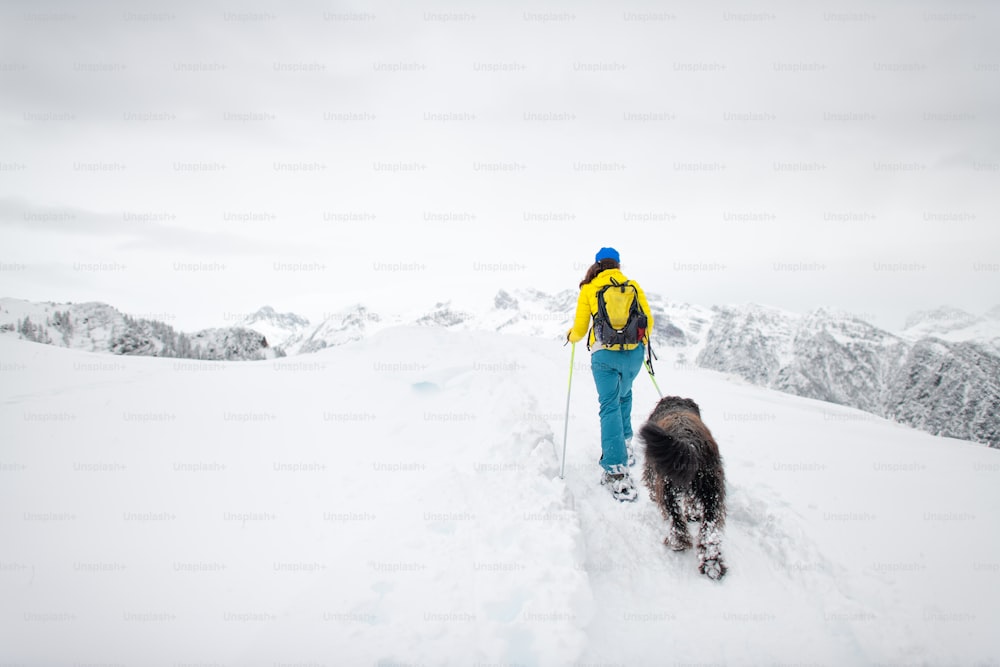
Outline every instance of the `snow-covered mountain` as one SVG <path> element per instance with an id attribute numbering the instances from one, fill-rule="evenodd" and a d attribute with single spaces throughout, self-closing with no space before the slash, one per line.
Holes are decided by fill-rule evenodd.
<path id="1" fill-rule="evenodd" d="M 1000 539 L 992 509 L 1000 506 L 998 451 L 932 436 L 855 410 L 733 381 L 724 374 L 688 366 L 664 373 L 663 387 L 697 401 L 726 461 L 728 516 L 722 546 L 730 571 L 723 582 L 711 582 L 697 573 L 695 554 L 665 549 L 663 516 L 643 492 L 635 503 L 618 504 L 598 482 L 599 432 L 594 385 L 582 376 L 572 386 L 564 479 L 559 478 L 569 353 L 556 338 L 412 325 L 388 327 L 359 340 L 303 357 L 227 364 L 137 357 L 108 357 L 0 336 L 0 425 L 0 655 L 6 665 L 525 665 L 997 665 L 1000 654 L 994 631 L 1000 621 Z M 633 424 L 640 425 L 657 400 L 651 382 L 635 384 Z"/>
<path id="2" fill-rule="evenodd" d="M 885 388 L 884 411 L 886 416 L 928 432 L 985 443 L 1000 448 L 1000 358 L 990 353 L 982 346 L 971 343 L 952 343 L 927 337 L 913 345 Z"/>
<path id="3" fill-rule="evenodd" d="M 754 305 L 741 307 L 722 307 L 716 308 L 705 338 L 705 343 L 695 360 L 698 366 L 734 374 L 754 384 L 769 385 L 777 379 L 779 371 L 791 361 L 795 326 L 798 316 L 780 310 Z"/>
<path id="4" fill-rule="evenodd" d="M 805 317 L 767 307 L 752 305 L 717 308 L 705 345 L 696 358 L 699 366 L 737 375 L 747 381 L 802 396 L 858 408 L 880 416 L 886 416 L 939 435 L 962 438 L 1000 447 L 1000 398 L 1000 373 L 996 373 L 1000 360 L 988 346 L 972 342 L 954 343 L 930 337 L 917 338 L 898 336 L 850 316 L 819 310 Z"/>
<path id="5" fill-rule="evenodd" d="M 566 290 L 553 295 L 531 289 L 511 290 L 500 290 L 493 299 L 492 308 L 484 308 L 484 304 L 457 304 L 451 301 L 434 304 L 430 311 L 402 318 L 401 322 L 427 326 L 436 326 L 465 331 L 491 331 L 550 339 L 562 340 L 572 324 L 576 306 L 578 291 Z M 698 345 L 712 315 L 711 310 L 685 304 L 672 303 L 656 295 L 647 294 L 655 323 L 653 340 L 654 348 L 666 347 L 685 348 Z"/>
<path id="6" fill-rule="evenodd" d="M 106 304 L 93 302 L 79 304 L 46 302 L 38 303 L 4 297 L 0 302 L 0 333 L 38 342 L 93 352 L 107 352 L 122 355 L 157 356 L 214 360 L 256 360 L 280 356 L 280 351 L 270 348 L 264 336 L 250 329 L 239 327 L 205 329 L 192 333 L 177 332 L 173 327 L 158 320 L 131 317 Z"/>
<path id="7" fill-rule="evenodd" d="M 699 366 L 734 374 L 752 383 L 772 387 L 794 394 L 878 412 L 886 385 L 905 353 L 905 344 L 900 339 L 861 320 L 842 315 L 833 315 L 821 308 L 806 317 L 758 305 L 718 308 L 705 345 L 696 359 Z"/>
<path id="8" fill-rule="evenodd" d="M 357 304 L 329 316 L 314 329 L 304 336 L 298 348 L 298 353 L 311 353 L 330 347 L 334 347 L 361 340 L 384 327 L 388 319 L 371 311 L 363 305 Z"/>
<path id="9" fill-rule="evenodd" d="M 240 321 L 239 327 L 256 331 L 264 335 L 270 347 L 279 348 L 289 355 L 297 354 L 304 339 L 312 330 L 308 319 L 293 313 L 278 313 L 272 306 L 264 306 L 258 310 Z"/>
<path id="10" fill-rule="evenodd" d="M 965 342 L 976 343 L 986 346 L 995 354 L 1000 355 L 1000 305 L 979 316 L 957 308 L 945 307 L 913 313 L 907 318 L 901 335 L 914 341 L 926 338 L 935 338 L 958 343 Z"/>

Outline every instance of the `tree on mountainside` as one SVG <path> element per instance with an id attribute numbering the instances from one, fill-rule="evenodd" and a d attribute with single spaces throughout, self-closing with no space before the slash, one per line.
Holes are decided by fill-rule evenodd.
<path id="1" fill-rule="evenodd" d="M 61 333 L 64 343 L 69 345 L 69 339 L 73 332 L 73 326 L 69 311 L 60 311 L 56 310 L 47 320 L 48 325 Z"/>
<path id="2" fill-rule="evenodd" d="M 23 339 L 35 342 L 51 344 L 52 342 L 47 330 L 44 325 L 32 323 L 29 316 L 26 316 L 24 320 L 18 320 L 17 330 Z"/>

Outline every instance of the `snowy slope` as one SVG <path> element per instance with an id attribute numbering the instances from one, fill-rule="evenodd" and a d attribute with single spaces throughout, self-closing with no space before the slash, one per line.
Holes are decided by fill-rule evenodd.
<path id="1" fill-rule="evenodd" d="M 98 355 L 0 337 L 0 418 L 5 434 L 0 451 L 0 659 L 11 664 L 388 664 L 627 665 L 700 664 L 996 664 L 1000 654 L 991 634 L 1000 620 L 1000 541 L 991 512 L 1000 504 L 997 451 L 927 435 L 858 411 L 728 380 L 711 370 L 660 370 L 660 387 L 697 400 L 725 455 L 731 503 L 724 547 L 731 570 L 725 582 L 713 583 L 696 574 L 694 555 L 665 552 L 663 522 L 644 494 L 635 505 L 619 505 L 598 485 L 596 400 L 585 351 L 576 350 L 566 480 L 557 478 L 570 351 L 554 340 L 410 326 L 386 328 L 366 339 L 306 356 L 235 364 Z M 652 384 L 641 376 L 635 385 L 636 425 L 656 402 Z"/>

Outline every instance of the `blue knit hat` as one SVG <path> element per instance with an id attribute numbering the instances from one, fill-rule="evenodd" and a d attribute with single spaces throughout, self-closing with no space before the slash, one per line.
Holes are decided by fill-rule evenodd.
<path id="1" fill-rule="evenodd" d="M 618 251 L 610 247 L 603 247 L 596 253 L 595 262 L 599 262 L 604 259 L 612 259 L 617 262 L 621 262 Z"/>

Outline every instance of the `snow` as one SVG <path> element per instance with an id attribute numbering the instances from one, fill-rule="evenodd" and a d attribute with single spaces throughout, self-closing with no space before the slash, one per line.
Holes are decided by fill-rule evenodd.
<path id="1" fill-rule="evenodd" d="M 390 325 L 361 340 L 295 358 L 229 363 L 102 355 L 0 337 L 0 420 L 0 659 L 15 664 L 431 665 L 900 664 L 996 664 L 1000 655 L 992 634 L 1000 618 L 1000 542 L 992 512 L 1000 503 L 1000 461 L 995 450 L 926 434 L 852 409 L 731 381 L 715 371 L 658 364 L 660 389 L 696 399 L 724 454 L 731 502 L 723 546 L 730 573 L 718 584 L 697 574 L 695 553 L 672 554 L 661 544 L 666 527 L 643 489 L 636 504 L 618 504 L 599 486 L 597 404 L 585 349 L 576 350 L 565 479 L 558 479 L 570 349 L 537 337 Z M 638 377 L 633 422 L 638 427 L 657 399 L 651 381 Z"/>

